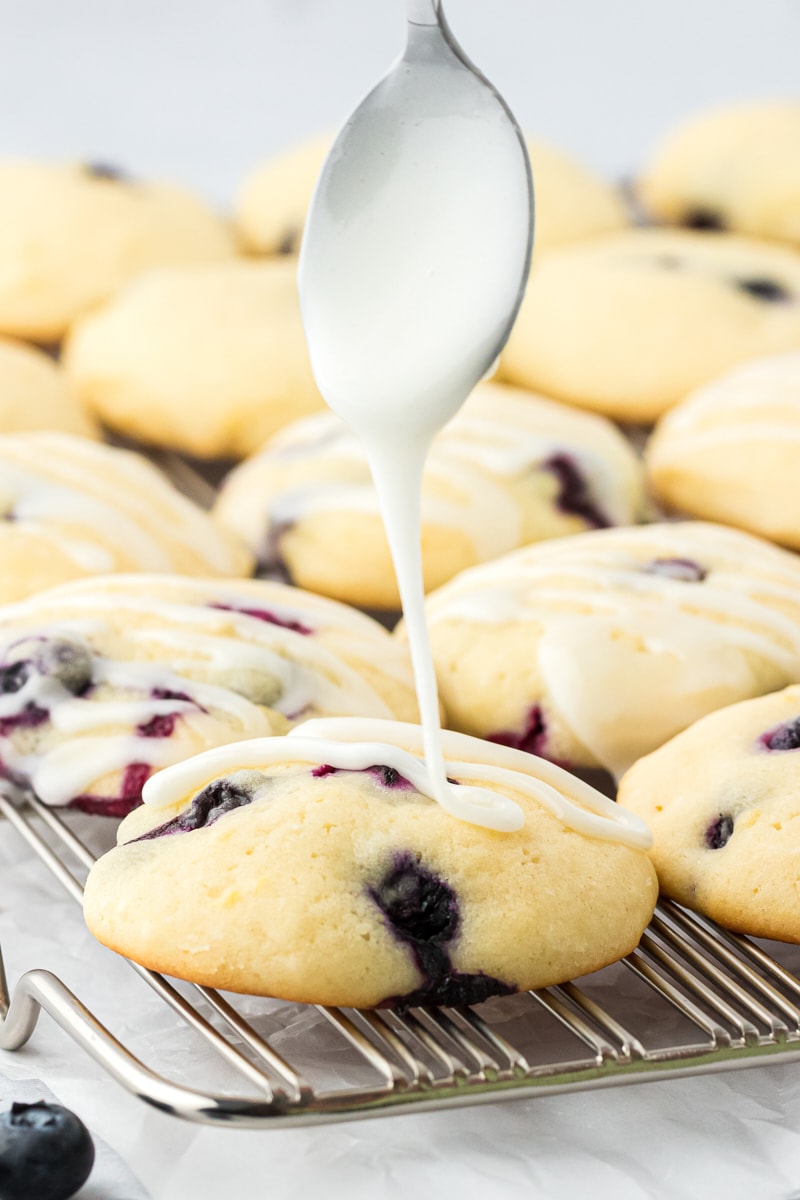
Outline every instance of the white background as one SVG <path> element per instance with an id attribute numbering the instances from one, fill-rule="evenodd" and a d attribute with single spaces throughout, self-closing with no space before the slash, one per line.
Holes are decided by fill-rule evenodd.
<path id="1" fill-rule="evenodd" d="M 800 1183 L 800 1068 L 770 1068 L 734 1075 L 459 1112 L 259 1135 L 195 1130 L 149 1112 L 98 1073 L 45 1021 L 25 1054 L 0 1056 L 0 1071 L 44 1078 L 131 1162 L 157 1200 L 336 1200 L 431 1200 L 450 1193 L 462 1200 L 571 1200 L 590 1195 L 597 1200 L 774 1200 L 796 1194 Z M 95 158 L 195 185 L 222 205 L 227 203 L 253 163 L 294 139 L 338 122 L 390 62 L 401 45 L 402 0 L 0 0 L 0 155 Z M 707 104 L 733 99 L 799 93 L 800 0 L 447 0 L 450 21 L 466 48 L 503 92 L 528 130 L 562 145 L 613 176 L 630 175 L 674 119 Z M 31 966 L 52 966 L 80 990 L 95 949 L 40 867 L 4 836 L 0 872 L 0 928 L 12 978 Z M 137 1000 L 123 986 L 115 991 L 122 1020 L 137 1021 Z M 23 890 L 27 890 L 23 917 L 8 899 Z M 92 988 L 115 977 L 98 965 Z M 41 908 L 30 898 L 42 891 Z"/>
<path id="2" fill-rule="evenodd" d="M 224 204 L 253 163 L 298 137 L 338 123 L 394 57 L 403 39 L 403 0 L 0 0 L 0 154 L 101 158 L 129 167 L 134 173 L 172 177 L 194 185 Z M 446 0 L 446 9 L 457 37 L 502 91 L 527 129 L 573 150 L 591 164 L 616 175 L 632 173 L 658 137 L 678 117 L 702 106 L 730 99 L 800 93 L 800 0 L 469 0 Z"/>

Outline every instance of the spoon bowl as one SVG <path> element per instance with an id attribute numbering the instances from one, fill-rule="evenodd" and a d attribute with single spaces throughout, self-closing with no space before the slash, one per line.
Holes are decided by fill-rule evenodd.
<path id="1" fill-rule="evenodd" d="M 459 47 L 448 26 L 439 0 L 409 0 L 407 43 L 402 56 L 353 113 L 335 141 L 318 180 L 301 249 L 299 277 L 303 315 L 314 372 L 326 402 L 345 419 L 355 416 L 361 429 L 371 418 L 385 426 L 403 421 L 413 403 L 416 422 L 427 411 L 431 433 L 454 414 L 472 388 L 490 369 L 507 339 L 522 298 L 529 270 L 533 225 L 532 179 L 523 137 L 505 102 Z"/>

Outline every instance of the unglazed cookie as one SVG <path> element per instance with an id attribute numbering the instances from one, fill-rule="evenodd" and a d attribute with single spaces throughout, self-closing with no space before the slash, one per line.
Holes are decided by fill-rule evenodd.
<path id="1" fill-rule="evenodd" d="M 69 392 L 61 369 L 50 356 L 35 348 L 14 340 L 0 337 L 0 433 L 12 433 L 35 430 L 56 430 L 92 438 L 98 438 L 97 425 Z"/>
<path id="2" fill-rule="evenodd" d="M 271 159 L 253 172 L 243 185 L 237 205 L 237 223 L 245 248 L 256 254 L 294 254 L 298 252 L 306 214 L 315 183 L 331 143 L 329 137 L 319 137 L 299 145 Z M 624 203 L 619 191 L 569 156 L 549 145 L 529 138 L 527 144 L 532 166 L 536 199 L 536 246 L 540 248 L 624 228 L 629 223 Z"/>
<path id="3" fill-rule="evenodd" d="M 689 231 L 635 230 L 553 250 L 536 261 L 523 304 L 499 367 L 502 379 L 623 420 L 649 423 L 691 391 L 747 358 L 800 347 L 800 252 L 724 233 L 713 237 Z"/>
<path id="4" fill-rule="evenodd" d="M 235 251 L 232 235 L 220 219 L 193 195 L 176 186 L 133 181 L 104 166 L 7 162 L 0 164 L 0 331 L 39 341 L 58 341 L 74 319 L 104 300 L 140 271 L 156 265 L 211 261 L 231 257 Z"/>
<path id="5" fill-rule="evenodd" d="M 433 443 L 423 483 L 423 566 L 427 589 L 436 588 L 461 570 L 531 542 L 613 524 L 635 524 L 645 507 L 641 468 L 629 444 L 610 423 L 525 392 L 495 384 L 483 384 Z M 260 454 L 237 467 L 224 482 L 215 514 L 251 547 L 263 572 L 286 576 L 300 586 L 367 608 L 399 609 L 399 597 L 391 559 L 363 446 L 332 412 L 303 419 L 275 436 Z"/>
<path id="6" fill-rule="evenodd" d="M 762 237 L 780 239 L 800 246 L 800 102 L 747 103 L 716 109 L 690 118 L 669 134 L 656 151 L 638 186 L 642 202 L 656 219 L 707 230 L 728 229 Z"/>
<path id="7" fill-rule="evenodd" d="M 661 420 L 647 450 L 648 471 L 657 496 L 666 505 L 682 512 L 740 527 L 800 550 L 800 351 L 748 362 L 689 396 Z"/>
<path id="8" fill-rule="evenodd" d="M 796 685 L 777 693 L 739 703 L 707 716 L 632 767 L 621 782 L 619 802 L 648 822 L 654 834 L 652 858 L 665 894 L 738 932 L 800 943 L 800 903 L 797 867 L 800 845 L 800 689 Z"/>
<path id="9" fill-rule="evenodd" d="M 64 361 L 70 382 L 83 402 L 114 430 L 144 442 L 171 447 L 201 457 L 242 456 L 259 448 L 270 434 L 295 419 L 324 405 L 314 382 L 302 328 L 293 260 L 255 263 L 242 261 L 211 266 L 155 271 L 141 278 L 104 307 L 78 324 L 68 343 Z"/>
<path id="10" fill-rule="evenodd" d="M 425 794 L 420 729 L 393 722 L 311 721 L 290 737 L 252 741 L 205 754 L 160 775 L 145 790 L 146 805 L 126 820 L 119 830 L 119 845 L 94 866 L 86 886 L 85 911 L 88 926 L 99 940 L 148 967 L 206 985 L 304 1002 L 360 1007 L 479 1003 L 491 996 L 554 984 L 612 962 L 634 949 L 653 911 L 658 885 L 645 851 L 651 840 L 645 827 L 587 786 L 557 768 L 518 752 L 451 734 L 444 737 L 448 774 L 460 783 L 476 783 L 514 799 L 524 814 L 522 829 L 500 834 L 450 816 Z"/>
<path id="11" fill-rule="evenodd" d="M 595 532 L 533 546 L 463 573 L 429 598 L 427 609 L 440 692 L 452 727 L 524 749 L 574 767 L 603 767 L 616 775 L 703 715 L 722 706 L 800 681 L 800 558 L 747 534 L 706 523 L 675 523 Z"/>
<path id="12" fill-rule="evenodd" d="M 177 572 L 193 575 L 249 575 L 253 561 L 246 547 L 205 512 L 175 489 L 161 472 L 141 456 L 66 434 L 33 432 L 0 436 L 0 553 L 4 567 L 0 575 L 0 604 L 16 600 L 68 580 L 115 571 Z"/>
<path id="13" fill-rule="evenodd" d="M 285 733 L 293 723 L 316 715 L 360 715 L 406 719 L 417 714 L 407 653 L 378 623 L 348 608 L 284 585 L 259 581 L 193 580 L 172 576 L 111 576 L 65 585 L 0 611 L 0 775 L 32 791 L 46 804 L 120 816 L 140 803 L 142 785 L 152 772 L 207 748 L 255 736 Z"/>

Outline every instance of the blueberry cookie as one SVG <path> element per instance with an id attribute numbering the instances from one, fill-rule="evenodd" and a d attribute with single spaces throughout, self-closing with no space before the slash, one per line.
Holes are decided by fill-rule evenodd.
<path id="1" fill-rule="evenodd" d="M 150 272 L 118 295 L 113 301 L 78 324 L 66 348 L 65 364 L 70 382 L 80 398 L 107 426 L 129 437 L 203 457 L 242 456 L 259 448 L 268 436 L 294 419 L 325 406 L 312 377 L 301 321 L 294 260 L 256 263 L 242 262 Z"/>
<path id="2" fill-rule="evenodd" d="M 448 773 L 458 784 L 475 782 L 513 799 L 524 813 L 524 825 L 514 833 L 498 833 L 451 816 L 411 782 L 422 774 L 420 729 L 383 721 L 312 721 L 287 738 L 261 739 L 212 751 L 161 774 L 145 788 L 146 804 L 119 827 L 118 846 L 95 864 L 87 883 L 84 914 L 97 939 L 148 967 L 210 986 L 303 1002 L 360 1007 L 475 1004 L 494 996 L 550 985 L 597 969 L 633 950 L 653 911 L 658 886 L 646 852 L 651 840 L 645 827 L 603 797 L 558 768 L 511 750 L 452 734 L 444 738 Z"/>
<path id="3" fill-rule="evenodd" d="M 661 420 L 647 450 L 649 474 L 656 494 L 665 505 L 691 515 L 724 522 L 800 550 L 800 351 L 750 361 L 689 396 Z"/>
<path id="4" fill-rule="evenodd" d="M 67 434 L 34 432 L 0 436 L 0 552 L 4 566 L 0 578 L 0 603 L 17 600 L 65 581 L 115 571 L 179 572 L 194 575 L 238 575 L 251 573 L 252 557 L 239 539 L 175 489 L 161 472 L 140 455 Z"/>
<path id="5" fill-rule="evenodd" d="M 62 165 L 9 162 L 0 164 L 0 332 L 44 342 L 59 341 L 74 319 L 105 300 L 134 275 L 151 266 L 229 259 L 236 252 L 232 236 L 222 221 L 194 196 L 175 186 L 133 181 L 104 165 Z"/>
<path id="6" fill-rule="evenodd" d="M 535 263 L 523 304 L 500 365 L 502 379 L 623 420 L 649 423 L 697 387 L 748 358 L 800 347 L 800 253 L 792 249 L 723 233 L 712 238 L 690 231 L 636 230 L 550 251 Z"/>
<path id="7" fill-rule="evenodd" d="M 245 181 L 237 205 L 237 223 L 244 246 L 251 253 L 268 255 L 297 253 L 312 192 L 331 143 L 329 137 L 320 137 L 301 144 L 273 158 L 260 167 Z M 628 223 L 625 205 L 619 191 L 569 156 L 545 143 L 527 139 L 536 193 L 536 248 L 554 245 L 624 228 Z"/>
<path id="8" fill-rule="evenodd" d="M 800 943 L 800 904 L 797 863 L 800 849 L 800 687 L 793 686 L 777 693 L 742 702 L 707 716 L 634 765 L 621 781 L 619 802 L 648 822 L 655 836 L 651 856 L 664 894 L 738 932 Z"/>
<path id="9" fill-rule="evenodd" d="M 671 133 L 656 151 L 638 186 L 642 203 L 657 220 L 704 230 L 730 230 L 800 245 L 800 102 L 749 102 L 705 112 L 686 121 Z"/>
<path id="10" fill-rule="evenodd" d="M 427 610 L 440 693 L 452 727 L 517 747 L 573 767 L 603 767 L 616 775 L 711 710 L 800 681 L 800 558 L 742 532 L 708 524 L 687 522 L 593 532 L 533 546 L 465 572 L 428 598 Z"/>
<path id="11" fill-rule="evenodd" d="M 357 715 L 408 718 L 417 715 L 407 653 L 378 623 L 348 608 L 279 584 L 260 581 L 192 580 L 171 576 L 111 576 L 68 584 L 0 611 L 0 776 L 35 792 L 44 803 L 119 817 L 140 803 L 142 785 L 151 773 L 209 747 L 257 736 L 283 733 L 300 720 L 316 715 Z"/>
<path id="12" fill-rule="evenodd" d="M 422 498 L 424 575 L 427 589 L 438 587 L 461 570 L 528 543 L 593 528 L 634 523 L 642 516 L 645 506 L 641 467 L 629 444 L 610 423 L 522 391 L 495 384 L 483 384 L 473 394 L 459 414 L 434 441 L 426 468 Z M 291 579 L 300 586 L 366 608 L 396 610 L 400 605 L 392 563 L 365 454 L 360 443 L 333 413 L 322 413 L 295 423 L 274 437 L 260 454 L 237 467 L 224 483 L 216 509 L 217 517 L 254 550 L 262 572 Z"/>
<path id="13" fill-rule="evenodd" d="M 22 342 L 0 337 L 0 433 L 12 433 L 36 430 L 56 430 L 91 438 L 98 438 L 98 426 L 69 392 L 62 371 L 49 355 Z"/>

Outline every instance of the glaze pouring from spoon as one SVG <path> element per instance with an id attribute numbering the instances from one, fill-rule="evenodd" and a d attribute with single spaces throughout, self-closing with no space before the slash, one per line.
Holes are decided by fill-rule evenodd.
<path id="1" fill-rule="evenodd" d="M 509 830 L 522 824 L 522 813 L 487 790 L 448 784 L 442 751 L 437 691 L 425 618 L 420 543 L 421 474 L 433 436 L 454 416 L 472 389 L 491 368 L 508 336 L 525 290 L 532 246 L 533 198 L 530 169 L 521 132 L 504 101 L 461 50 L 448 27 L 439 0 L 408 0 L 408 32 L 405 53 L 350 117 L 333 146 L 318 181 L 301 248 L 299 278 L 303 317 L 314 373 L 325 400 L 352 428 L 367 452 L 394 561 L 411 650 L 424 735 L 424 751 L 433 797 L 455 816 L 491 828 Z"/>

